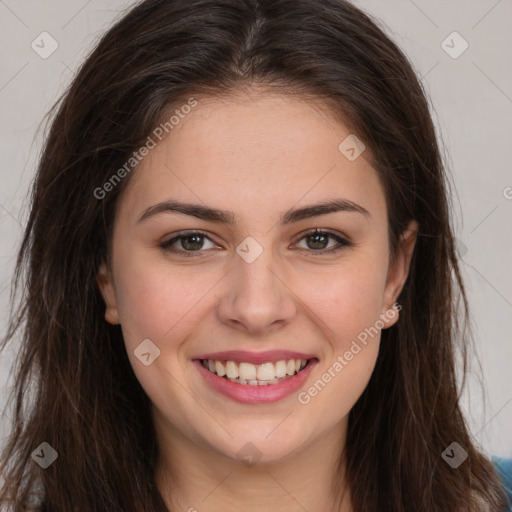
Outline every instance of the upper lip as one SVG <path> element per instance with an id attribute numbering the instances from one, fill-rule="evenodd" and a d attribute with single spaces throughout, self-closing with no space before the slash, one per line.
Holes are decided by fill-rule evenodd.
<path id="1" fill-rule="evenodd" d="M 282 360 L 298 359 L 305 360 L 316 358 L 315 355 L 285 350 L 275 350 L 260 352 L 252 352 L 240 350 L 231 350 L 199 355 L 193 358 L 195 359 L 224 361 L 245 362 L 255 364 L 260 364 L 268 362 L 274 362 Z"/>

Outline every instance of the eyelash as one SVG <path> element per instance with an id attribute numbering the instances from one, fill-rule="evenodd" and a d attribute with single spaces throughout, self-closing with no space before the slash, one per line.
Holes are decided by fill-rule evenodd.
<path id="1" fill-rule="evenodd" d="M 310 251 L 316 255 L 334 254 L 346 247 L 353 246 L 353 243 L 327 230 L 320 230 L 316 227 L 314 230 L 304 233 L 295 243 L 295 244 L 310 236 L 321 235 L 331 237 L 337 241 L 339 245 L 333 248 L 320 250 L 306 249 L 305 250 Z M 182 239 L 188 238 L 194 235 L 199 235 L 213 242 L 207 234 L 200 231 L 187 230 L 179 233 L 174 237 L 161 243 L 160 246 L 164 250 L 177 253 L 187 257 L 202 257 L 195 253 L 205 252 L 201 250 L 191 251 L 173 248 L 172 244 Z"/>

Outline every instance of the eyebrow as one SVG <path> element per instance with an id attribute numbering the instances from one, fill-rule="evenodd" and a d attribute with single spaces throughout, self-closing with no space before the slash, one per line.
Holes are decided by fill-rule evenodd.
<path id="1" fill-rule="evenodd" d="M 146 209 L 138 219 L 138 223 L 162 213 L 178 213 L 195 217 L 202 220 L 230 225 L 236 224 L 235 214 L 231 211 L 223 210 L 192 203 L 185 203 L 172 199 L 154 205 Z M 297 222 L 306 219 L 339 211 L 360 213 L 367 217 L 371 216 L 367 209 L 349 200 L 343 199 L 331 199 L 323 202 L 294 209 L 288 210 L 281 215 L 280 220 L 280 225 L 285 225 Z"/>

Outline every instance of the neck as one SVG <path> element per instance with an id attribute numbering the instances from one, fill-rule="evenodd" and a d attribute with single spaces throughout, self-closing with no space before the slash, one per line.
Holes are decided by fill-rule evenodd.
<path id="1" fill-rule="evenodd" d="M 168 425 L 161 423 L 162 418 L 155 418 L 159 450 L 159 457 L 155 472 L 155 481 L 169 512 L 196 512 L 204 510 L 211 512 L 263 512 L 271 510 L 285 510 L 289 512 L 312 510 L 316 512 L 352 512 L 349 493 L 345 485 L 345 463 L 339 464 L 346 437 L 346 420 L 320 439 L 303 446 L 294 453 L 278 460 L 267 460 L 263 458 L 254 463 L 241 461 L 218 452 L 212 446 L 200 445 Z"/>

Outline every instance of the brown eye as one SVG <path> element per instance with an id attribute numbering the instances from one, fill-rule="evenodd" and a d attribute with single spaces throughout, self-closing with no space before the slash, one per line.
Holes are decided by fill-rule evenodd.
<path id="1" fill-rule="evenodd" d="M 315 231 L 308 233 L 298 240 L 300 241 L 304 240 L 306 241 L 306 245 L 305 249 L 318 254 L 331 253 L 336 252 L 344 247 L 352 245 L 352 244 L 343 238 L 328 231 L 316 230 Z M 333 245 L 329 246 L 329 241 L 334 239 L 337 243 Z"/>
<path id="2" fill-rule="evenodd" d="M 183 232 L 159 245 L 164 249 L 173 252 L 180 253 L 186 256 L 192 256 L 194 252 L 198 253 L 205 252 L 200 249 L 209 249 L 217 247 L 204 233 L 193 231 Z M 212 247 L 205 247 L 206 240 L 210 243 Z"/>
<path id="3" fill-rule="evenodd" d="M 184 236 L 179 238 L 182 248 L 186 250 L 197 250 L 201 249 L 204 243 L 204 237 L 201 235 L 190 235 Z"/>

